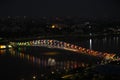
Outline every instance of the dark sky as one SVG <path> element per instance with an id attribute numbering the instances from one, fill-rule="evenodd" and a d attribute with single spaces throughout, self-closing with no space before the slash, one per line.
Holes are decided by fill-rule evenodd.
<path id="1" fill-rule="evenodd" d="M 24 15 L 29 16 L 27 15 L 36 16 L 72 16 L 89 17 L 118 17 L 116 18 L 120 17 L 120 6 L 119 2 L 120 2 L 119 0 L 0 0 L 0 13 L 1 17 L 3 15 Z"/>

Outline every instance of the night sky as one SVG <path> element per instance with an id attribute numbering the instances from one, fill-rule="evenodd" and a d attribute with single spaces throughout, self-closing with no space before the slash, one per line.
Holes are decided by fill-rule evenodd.
<path id="1" fill-rule="evenodd" d="M 1 17 L 3 15 L 12 15 L 18 16 L 16 15 L 24 16 L 22 15 L 30 16 L 28 15 L 33 16 L 79 16 L 84 18 L 85 17 L 112 17 L 119 18 L 120 16 L 120 7 L 119 3 L 120 1 L 118 0 L 0 0 L 0 13 Z"/>

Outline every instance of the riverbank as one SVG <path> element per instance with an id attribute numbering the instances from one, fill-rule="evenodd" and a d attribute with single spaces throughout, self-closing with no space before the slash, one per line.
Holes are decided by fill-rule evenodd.
<path id="1" fill-rule="evenodd" d="M 32 40 L 45 39 L 55 39 L 55 38 L 59 40 L 62 39 L 70 39 L 71 38 L 76 39 L 80 38 L 83 39 L 81 38 L 86 39 L 96 38 L 109 37 L 113 37 L 120 36 L 120 34 L 116 34 L 112 33 L 114 34 L 105 33 L 103 34 L 73 34 L 65 35 L 67 34 L 63 35 L 44 35 L 42 36 L 38 34 L 38 35 L 31 36 L 33 35 L 26 37 L 20 37 L 12 38 L 14 37 L 8 38 L 4 38 L 5 40 L 10 41 L 28 41 Z M 0 43 L 2 43 L 6 41 L 1 42 L 0 40 Z"/>

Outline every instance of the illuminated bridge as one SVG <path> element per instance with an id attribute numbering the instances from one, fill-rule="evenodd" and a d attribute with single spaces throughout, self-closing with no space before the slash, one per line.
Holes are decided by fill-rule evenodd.
<path id="1" fill-rule="evenodd" d="M 86 54 L 92 56 L 98 57 L 108 60 L 116 60 L 115 56 L 117 55 L 113 53 L 105 53 L 97 51 L 96 51 L 89 49 L 84 48 L 73 44 L 67 43 L 62 41 L 54 40 L 45 39 L 43 40 L 36 40 L 28 41 L 24 42 L 26 41 L 22 42 L 10 42 L 10 45 L 14 46 L 12 47 L 23 46 L 37 46 L 41 47 L 54 48 L 60 49 L 67 50 L 75 52 L 79 54 Z"/>

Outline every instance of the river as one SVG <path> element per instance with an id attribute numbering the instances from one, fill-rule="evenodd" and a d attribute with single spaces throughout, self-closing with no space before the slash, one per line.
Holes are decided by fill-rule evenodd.
<path id="1" fill-rule="evenodd" d="M 75 54 L 75 52 L 62 50 L 58 49 L 51 49 L 44 47 L 17 47 L 17 49 L 6 49 L 0 50 L 0 78 L 2 79 L 21 80 L 49 80 L 47 79 L 54 80 L 56 79 L 49 79 L 53 77 L 51 76 L 54 76 L 54 78 L 63 76 L 64 75 L 68 73 L 74 73 L 75 69 L 80 68 L 84 69 L 87 67 L 89 67 L 98 63 L 100 63 L 100 59 L 98 59 L 98 58 L 86 55 L 83 55 Z M 81 38 L 77 37 L 78 38 L 54 38 L 61 41 L 64 41 L 70 43 L 75 44 L 82 47 L 95 50 L 102 52 L 114 53 L 118 55 L 119 55 L 120 49 L 120 37 L 118 36 L 112 37 L 108 36 L 110 37 L 84 38 L 85 39 Z M 71 71 L 72 70 L 74 71 Z"/>

